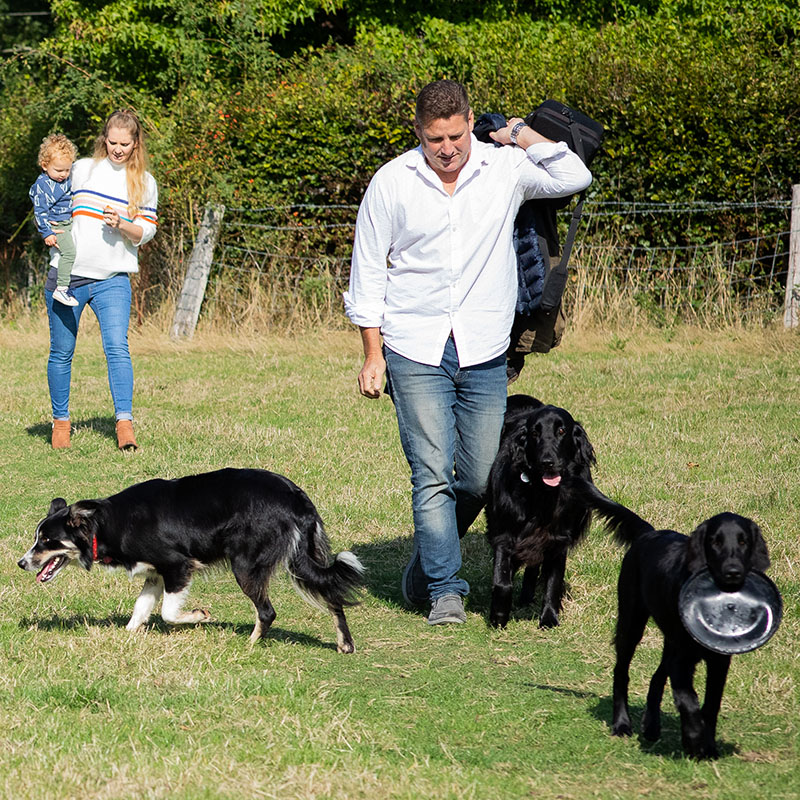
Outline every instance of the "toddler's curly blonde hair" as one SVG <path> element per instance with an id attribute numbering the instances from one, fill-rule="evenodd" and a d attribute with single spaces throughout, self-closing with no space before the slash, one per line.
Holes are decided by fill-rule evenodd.
<path id="1" fill-rule="evenodd" d="M 39 149 L 38 160 L 39 166 L 45 168 L 56 157 L 61 156 L 73 162 L 77 159 L 78 152 L 76 147 L 64 134 L 51 134 L 43 139 Z"/>

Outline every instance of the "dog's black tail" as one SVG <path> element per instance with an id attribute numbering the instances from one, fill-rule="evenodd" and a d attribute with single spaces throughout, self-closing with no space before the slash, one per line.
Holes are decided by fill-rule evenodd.
<path id="1" fill-rule="evenodd" d="M 617 542 L 624 545 L 630 545 L 643 533 L 655 530 L 653 525 L 641 518 L 636 513 L 606 496 L 591 482 L 579 477 L 575 477 L 570 479 L 572 485 L 590 508 L 603 518 L 608 529 L 612 531 Z"/>
<path id="2" fill-rule="evenodd" d="M 356 556 L 351 551 L 342 551 L 331 558 L 330 546 L 321 519 L 316 515 L 306 519 L 305 530 L 300 530 L 296 547 L 287 560 L 287 568 L 297 591 L 308 603 L 327 611 L 358 604 L 357 592 L 363 583 L 363 567 Z"/>

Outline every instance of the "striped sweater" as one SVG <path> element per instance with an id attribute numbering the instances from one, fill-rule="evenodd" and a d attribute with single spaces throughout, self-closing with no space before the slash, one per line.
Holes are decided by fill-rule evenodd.
<path id="1" fill-rule="evenodd" d="M 72 233 L 76 246 L 76 257 L 72 275 L 95 279 L 104 279 L 119 273 L 138 273 L 138 247 L 153 238 L 157 229 L 157 204 L 158 194 L 155 179 L 147 172 L 145 178 L 145 194 L 138 214 L 133 219 L 129 216 L 125 165 L 114 165 L 107 158 L 100 161 L 85 157 L 74 164 L 72 175 L 73 207 L 72 212 L 73 225 Z M 103 208 L 112 206 L 123 219 L 130 221 L 144 229 L 141 240 L 134 244 L 118 230 L 110 228 L 103 220 Z"/>

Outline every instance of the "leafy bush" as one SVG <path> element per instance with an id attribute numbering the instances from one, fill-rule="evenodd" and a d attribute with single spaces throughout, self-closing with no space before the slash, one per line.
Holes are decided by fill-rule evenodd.
<path id="1" fill-rule="evenodd" d="M 558 0 L 458 0 L 434 17 L 430 4 L 416 0 L 388 3 L 371 0 L 242 0 L 233 5 L 209 0 L 52 0 L 56 32 L 29 52 L 10 57 L 0 70 L 3 98 L 0 102 L 0 228 L 7 239 L 28 214 L 27 188 L 35 177 L 35 151 L 42 136 L 57 128 L 69 134 L 86 154 L 103 118 L 116 106 L 134 106 L 145 122 L 161 197 L 162 232 L 149 279 L 170 286 L 178 265 L 174 255 L 188 247 L 205 204 L 211 200 L 242 208 L 301 203 L 357 203 L 372 173 L 382 163 L 417 143 L 411 122 L 415 93 L 432 78 L 449 77 L 467 82 L 476 113 L 488 110 L 524 115 L 546 97 L 564 100 L 604 123 L 607 131 L 605 154 L 596 160 L 592 196 L 602 200 L 675 201 L 785 198 L 800 175 L 800 71 L 800 10 L 795 3 L 768 0 L 754 4 L 716 0 L 625 0 L 576 4 Z M 664 231 L 638 227 L 628 234 L 641 243 Z M 732 215 L 725 224 L 743 236 L 747 225 Z M 346 241 L 320 244 L 324 252 L 341 251 Z M 37 245 L 30 223 L 18 239 Z M 701 227 L 688 236 L 707 237 L 715 232 Z M 319 31 L 331 31 L 328 44 L 319 45 Z M 24 283 L 19 271 L 8 279 L 12 286 Z M 312 26 L 314 46 L 304 46 Z"/>

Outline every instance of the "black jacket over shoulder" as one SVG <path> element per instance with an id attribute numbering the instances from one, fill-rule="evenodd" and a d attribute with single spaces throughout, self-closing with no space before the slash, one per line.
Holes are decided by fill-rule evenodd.
<path id="1" fill-rule="evenodd" d="M 550 258 L 558 255 L 559 251 L 556 223 L 556 211 L 559 206 L 558 201 L 533 199 L 522 203 L 514 223 L 513 242 L 517 259 L 518 283 L 519 288 L 516 309 L 516 314 L 529 315 L 540 305 L 544 280 L 550 265 Z M 487 113 L 476 119 L 473 132 L 478 140 L 500 146 L 490 138 L 489 133 L 505 127 L 507 123 L 503 114 Z"/>

